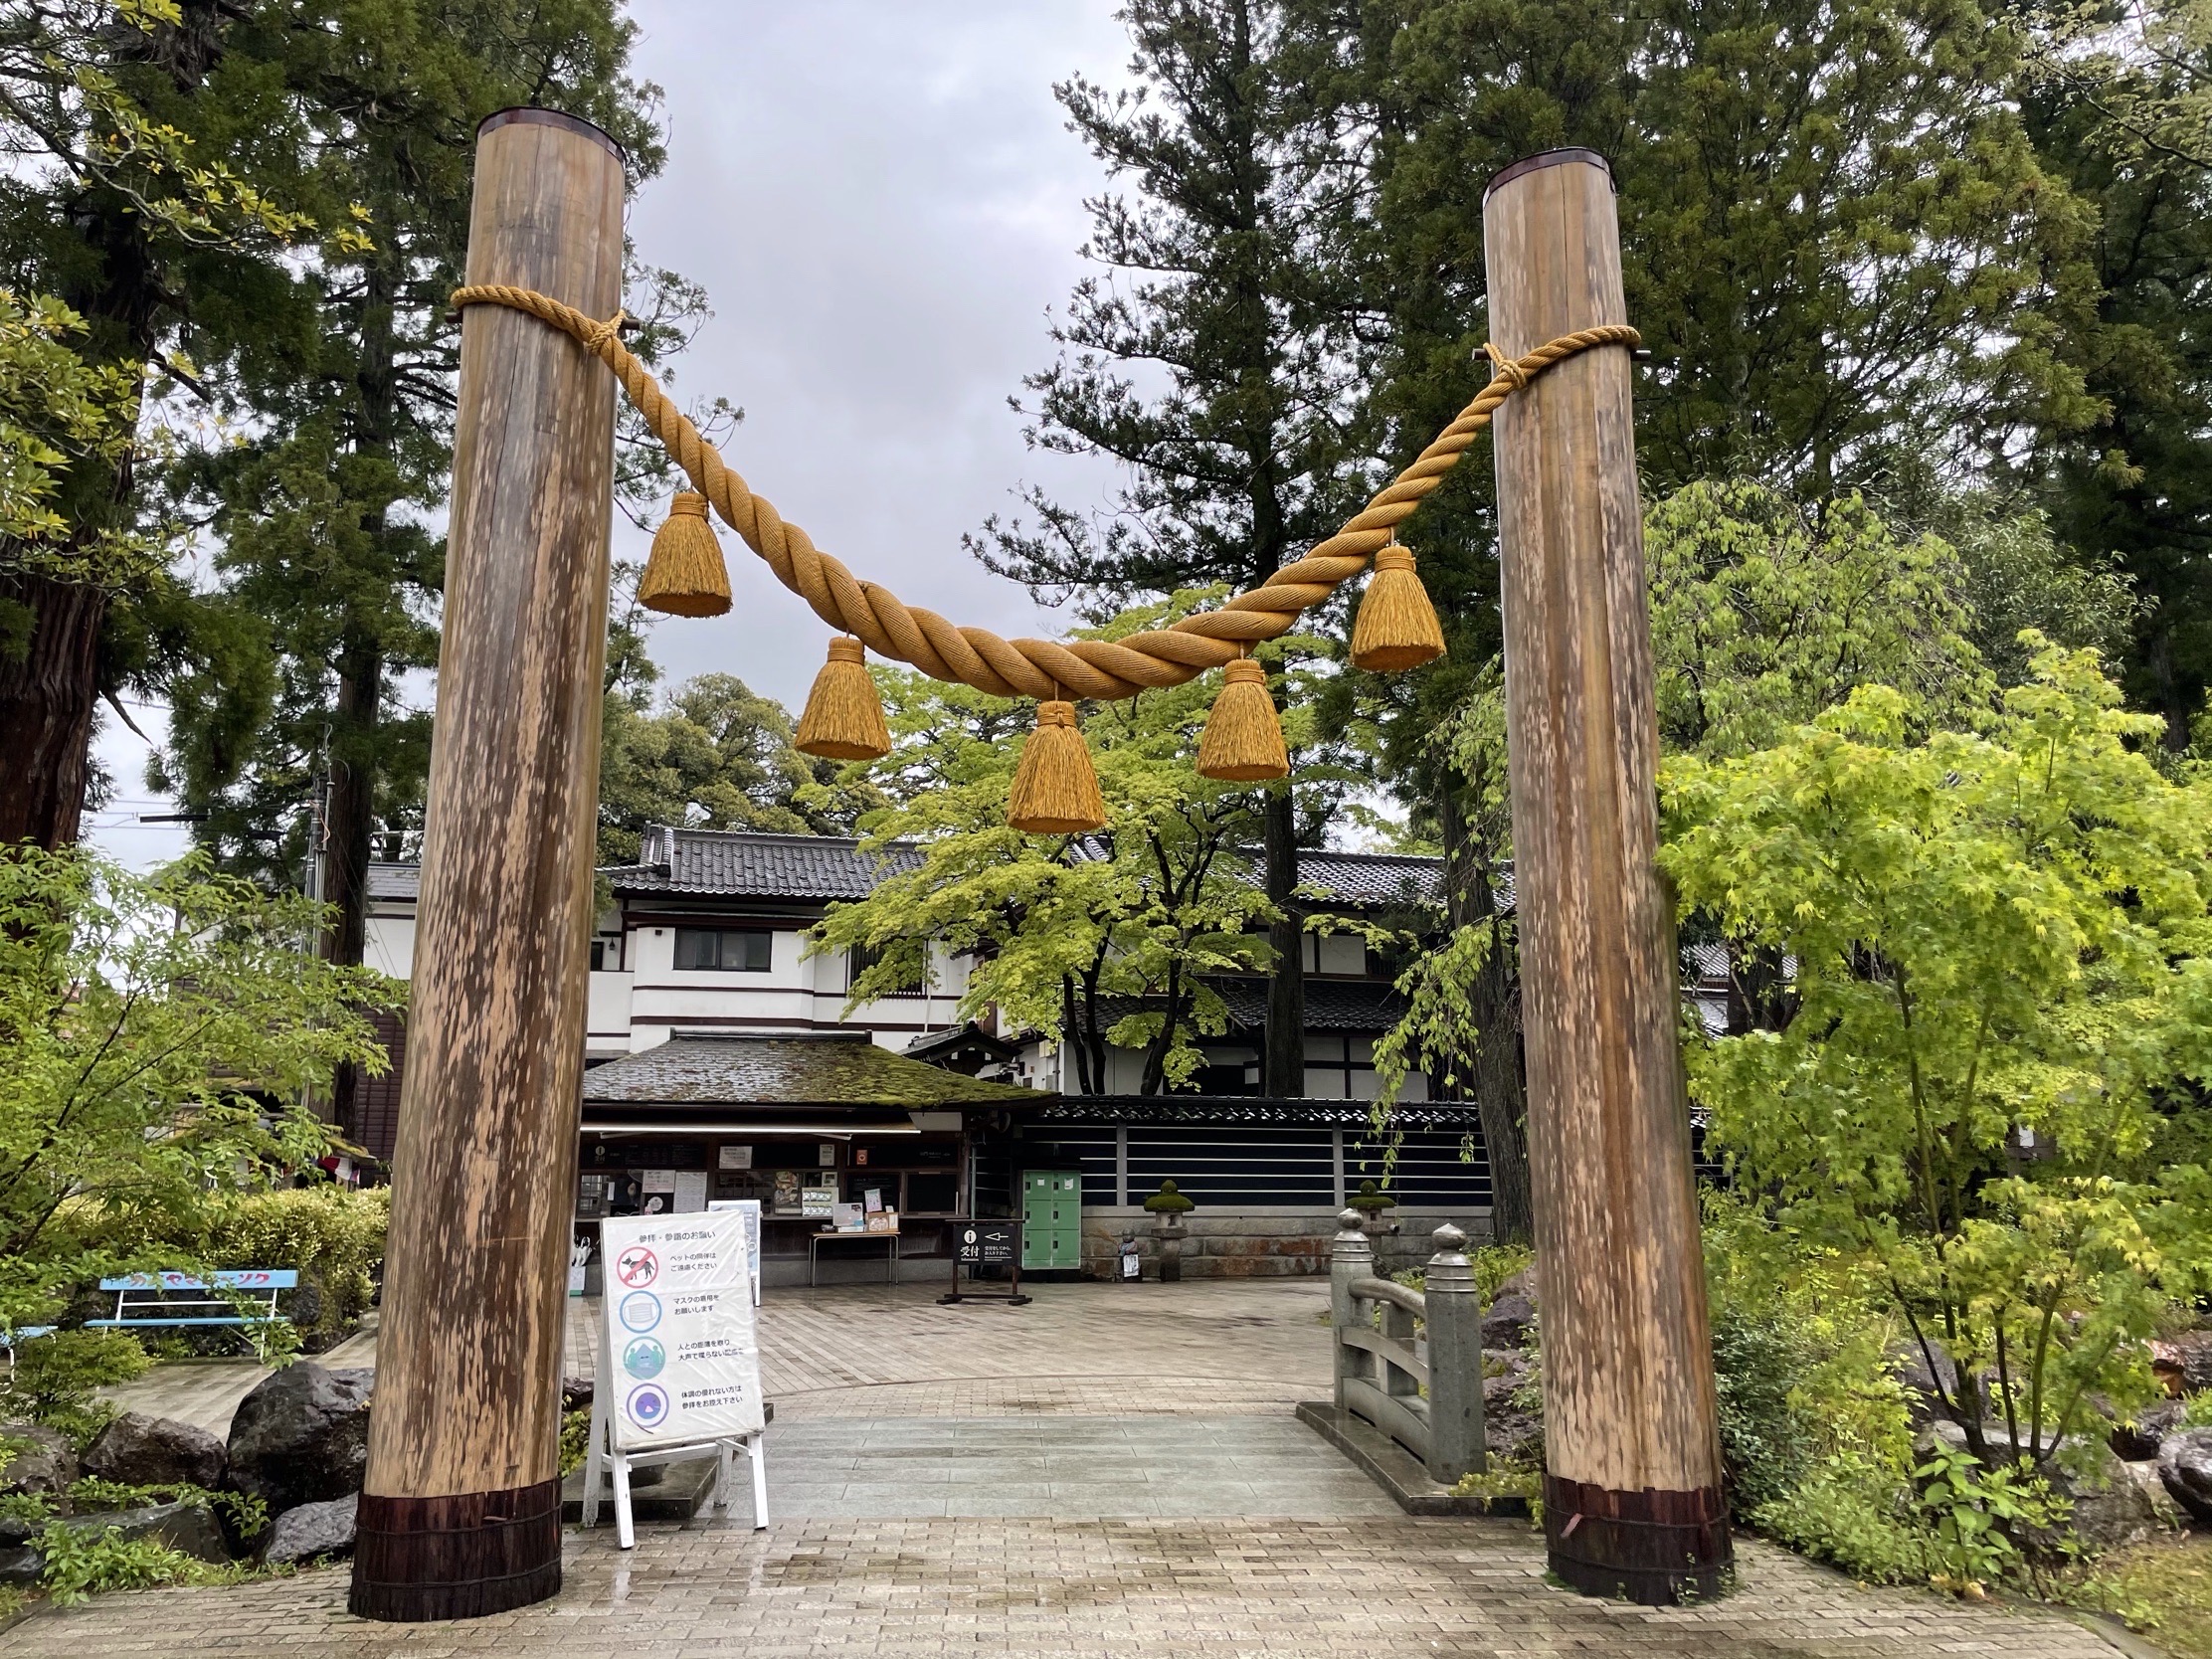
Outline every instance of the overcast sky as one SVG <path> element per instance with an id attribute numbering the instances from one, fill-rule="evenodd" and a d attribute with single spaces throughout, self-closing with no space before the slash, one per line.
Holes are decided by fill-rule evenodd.
<path id="1" fill-rule="evenodd" d="M 1022 482 L 1041 482 L 1070 504 L 1102 502 L 1115 477 L 1102 465 L 1027 453 L 1007 397 L 1051 356 L 1047 319 L 1082 273 L 1083 197 L 1101 186 L 1102 170 L 1065 126 L 1050 86 L 1077 71 L 1110 84 L 1123 79 L 1127 45 L 1107 0 L 635 0 L 638 75 L 665 89 L 669 162 L 631 205 L 631 233 L 642 258 L 705 283 L 715 313 L 675 369 L 677 397 L 725 396 L 747 413 L 724 453 L 750 485 L 854 570 L 955 621 L 1011 634 L 1060 632 L 1067 620 L 1037 613 L 1021 591 L 984 572 L 959 544 Z M 825 627 L 726 531 L 736 606 L 723 619 L 660 621 L 651 642 L 669 685 L 708 669 L 733 672 L 797 710 L 825 651 Z M 110 719 L 97 747 L 119 786 L 113 809 L 89 820 L 88 838 L 141 866 L 183 849 L 183 830 L 137 825 L 138 813 L 162 811 L 142 784 L 146 747 Z M 645 539 L 618 517 L 617 556 L 643 558 Z M 158 737 L 160 710 L 134 709 L 137 720 Z"/>

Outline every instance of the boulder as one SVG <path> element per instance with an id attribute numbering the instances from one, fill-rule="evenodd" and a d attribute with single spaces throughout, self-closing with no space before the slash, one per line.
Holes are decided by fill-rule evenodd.
<path id="1" fill-rule="evenodd" d="M 2155 1507 L 2123 1462 L 2100 1441 L 2069 1441 L 2066 1457 L 2048 1468 L 2052 1487 L 2072 1501 L 2072 1532 L 2086 1553 L 2095 1554 L 2142 1542 L 2161 1529 Z"/>
<path id="2" fill-rule="evenodd" d="M 227 1450 L 230 1486 L 265 1499 L 273 1516 L 304 1504 L 350 1496 L 361 1489 L 366 1465 L 372 1370 L 327 1368 L 302 1360 L 271 1375 L 242 1400 L 232 1420 Z"/>
<path id="3" fill-rule="evenodd" d="M 580 1409 L 587 1409 L 593 1404 L 595 1395 L 595 1380 L 588 1377 L 566 1377 L 562 1382 L 562 1410 L 564 1414 Z"/>
<path id="4" fill-rule="evenodd" d="M 2156 1459 L 2162 1439 L 2180 1426 L 2185 1407 L 2181 1401 L 2168 1401 L 2139 1409 L 2130 1420 L 2115 1423 L 2109 1437 L 2109 1443 L 2116 1454 L 2124 1460 L 2139 1461 Z"/>
<path id="5" fill-rule="evenodd" d="M 1486 1377 L 1483 1385 L 1483 1408 L 1486 1445 L 1492 1459 L 1511 1466 L 1540 1467 L 1544 1460 L 1543 1423 L 1541 1412 L 1523 1409 L 1515 1400 L 1527 1382 L 1526 1362 L 1499 1375 Z"/>
<path id="6" fill-rule="evenodd" d="M 45 1565 L 43 1555 L 35 1549 L 25 1546 L 0 1548 L 0 1585 L 35 1586 L 42 1578 Z"/>
<path id="7" fill-rule="evenodd" d="M 2124 1463 L 2102 1441 L 2072 1436 L 2041 1467 L 2054 1492 L 2071 1501 L 2071 1520 L 2068 1532 L 2087 1554 L 2096 1554 L 2146 1540 L 2160 1528 L 2154 1508 Z M 1916 1444 L 1924 1451 L 1938 1442 L 1961 1451 L 1967 1450 L 1964 1429 L 1947 1420 L 1938 1420 L 1924 1430 Z M 1994 1450 L 2009 1443 L 2003 1423 L 1985 1424 L 1985 1438 Z M 2048 1535 L 2038 1542 L 2055 1551 L 2062 1540 Z"/>
<path id="8" fill-rule="evenodd" d="M 9 1422 L 0 1424 L 0 1441 L 5 1441 L 11 1454 L 0 1466 L 0 1493 L 26 1493 L 60 1496 L 80 1475 L 79 1460 L 70 1442 L 55 1430 L 36 1424 Z"/>
<path id="9" fill-rule="evenodd" d="M 204 1504 L 178 1502 L 170 1504 L 81 1516 L 63 1523 L 72 1529 L 95 1536 L 111 1528 L 127 1540 L 154 1542 L 208 1563 L 225 1564 L 231 1559 L 217 1520 Z"/>
<path id="10" fill-rule="evenodd" d="M 1527 1346 L 1537 1318 L 1536 1304 L 1525 1295 L 1502 1289 L 1485 1312 L 1481 1323 L 1482 1343 L 1485 1349 L 1519 1349 Z"/>
<path id="11" fill-rule="evenodd" d="M 2170 1531 L 2177 1531 L 2187 1526 L 2188 1518 L 2160 1479 L 2156 1462 L 2132 1461 L 2124 1464 L 2129 1474 L 2143 1491 L 2160 1526 Z"/>
<path id="12" fill-rule="evenodd" d="M 2158 1470 L 2161 1482 L 2179 1506 L 2198 1522 L 2212 1522 L 2212 1427 L 2184 1429 L 2168 1435 L 2160 1445 Z"/>
<path id="13" fill-rule="evenodd" d="M 1945 1420 L 1936 1384 L 1938 1375 L 1945 1390 L 1955 1390 L 1956 1374 L 1947 1357 L 1938 1354 L 1936 1360 L 1939 1371 L 1932 1371 L 1925 1356 L 1917 1345 L 1905 1345 L 1893 1353 L 1896 1374 L 1906 1392 L 1909 1420 L 1915 1429 L 1926 1429 Z"/>
<path id="14" fill-rule="evenodd" d="M 355 1543 L 357 1495 L 296 1506 L 282 1513 L 271 1527 L 261 1558 L 267 1566 L 300 1565 L 319 1559 L 351 1555 Z"/>
<path id="15" fill-rule="evenodd" d="M 228 1467 L 225 1443 L 207 1429 L 179 1420 L 126 1411 L 115 1417 L 86 1449 L 80 1460 L 84 1474 L 130 1485 L 165 1486 L 187 1484 L 207 1489 L 221 1488 Z"/>
<path id="16" fill-rule="evenodd" d="M 2193 1393 L 2212 1389 L 2212 1329 L 2185 1332 L 2151 1344 L 2153 1370 L 2172 1394 Z"/>

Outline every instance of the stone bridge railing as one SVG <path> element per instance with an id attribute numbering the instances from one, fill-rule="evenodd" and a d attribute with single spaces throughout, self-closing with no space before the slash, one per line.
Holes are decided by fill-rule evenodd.
<path id="1" fill-rule="evenodd" d="M 1449 1223 L 1435 1229 L 1424 1292 L 1376 1276 L 1374 1249 L 1356 1210 L 1346 1209 L 1332 1247 L 1331 1278 L 1335 1404 L 1389 1436 L 1424 1464 L 1431 1479 L 1447 1486 L 1486 1468 L 1483 1402 L 1481 1312 L 1463 1230 Z"/>

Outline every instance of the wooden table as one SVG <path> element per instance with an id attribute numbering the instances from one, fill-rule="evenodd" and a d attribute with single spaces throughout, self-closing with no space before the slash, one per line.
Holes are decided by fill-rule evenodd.
<path id="1" fill-rule="evenodd" d="M 817 1283 L 820 1248 L 825 1241 L 848 1240 L 884 1241 L 887 1245 L 887 1283 L 896 1284 L 901 1231 L 843 1231 L 825 1228 L 810 1235 L 810 1288 Z"/>

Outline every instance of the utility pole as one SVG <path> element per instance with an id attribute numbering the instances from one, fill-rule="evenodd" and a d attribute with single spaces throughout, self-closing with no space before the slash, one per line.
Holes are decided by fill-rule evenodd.
<path id="1" fill-rule="evenodd" d="M 1500 519 L 1510 786 L 1523 970 L 1530 1158 L 1544 1338 L 1545 1521 L 1552 1569 L 1583 1592 L 1654 1604 L 1719 1593 L 1731 1557 L 1687 1105 L 1676 1032 L 1680 1014 L 1672 906 L 1655 867 L 1657 728 L 1627 348 L 1609 345 L 1567 357 L 1506 401 L 1494 422 Z M 1490 181 L 1483 208 L 1492 341 L 1511 359 L 1576 329 L 1626 322 L 1613 186 L 1606 162 L 1589 150 L 1555 150 L 1516 162 Z"/>
<path id="2" fill-rule="evenodd" d="M 585 1025 L 617 387 L 606 367 L 571 338 L 516 310 L 471 306 L 462 324 L 446 602 L 378 1375 L 350 1604 L 363 1617 L 407 1621 L 483 1615 L 541 1600 L 560 1588 L 559 1389 Z M 479 128 L 466 280 L 534 288 L 599 318 L 613 318 L 622 295 L 624 165 L 618 146 L 596 125 L 549 110 L 494 113 Z"/>

